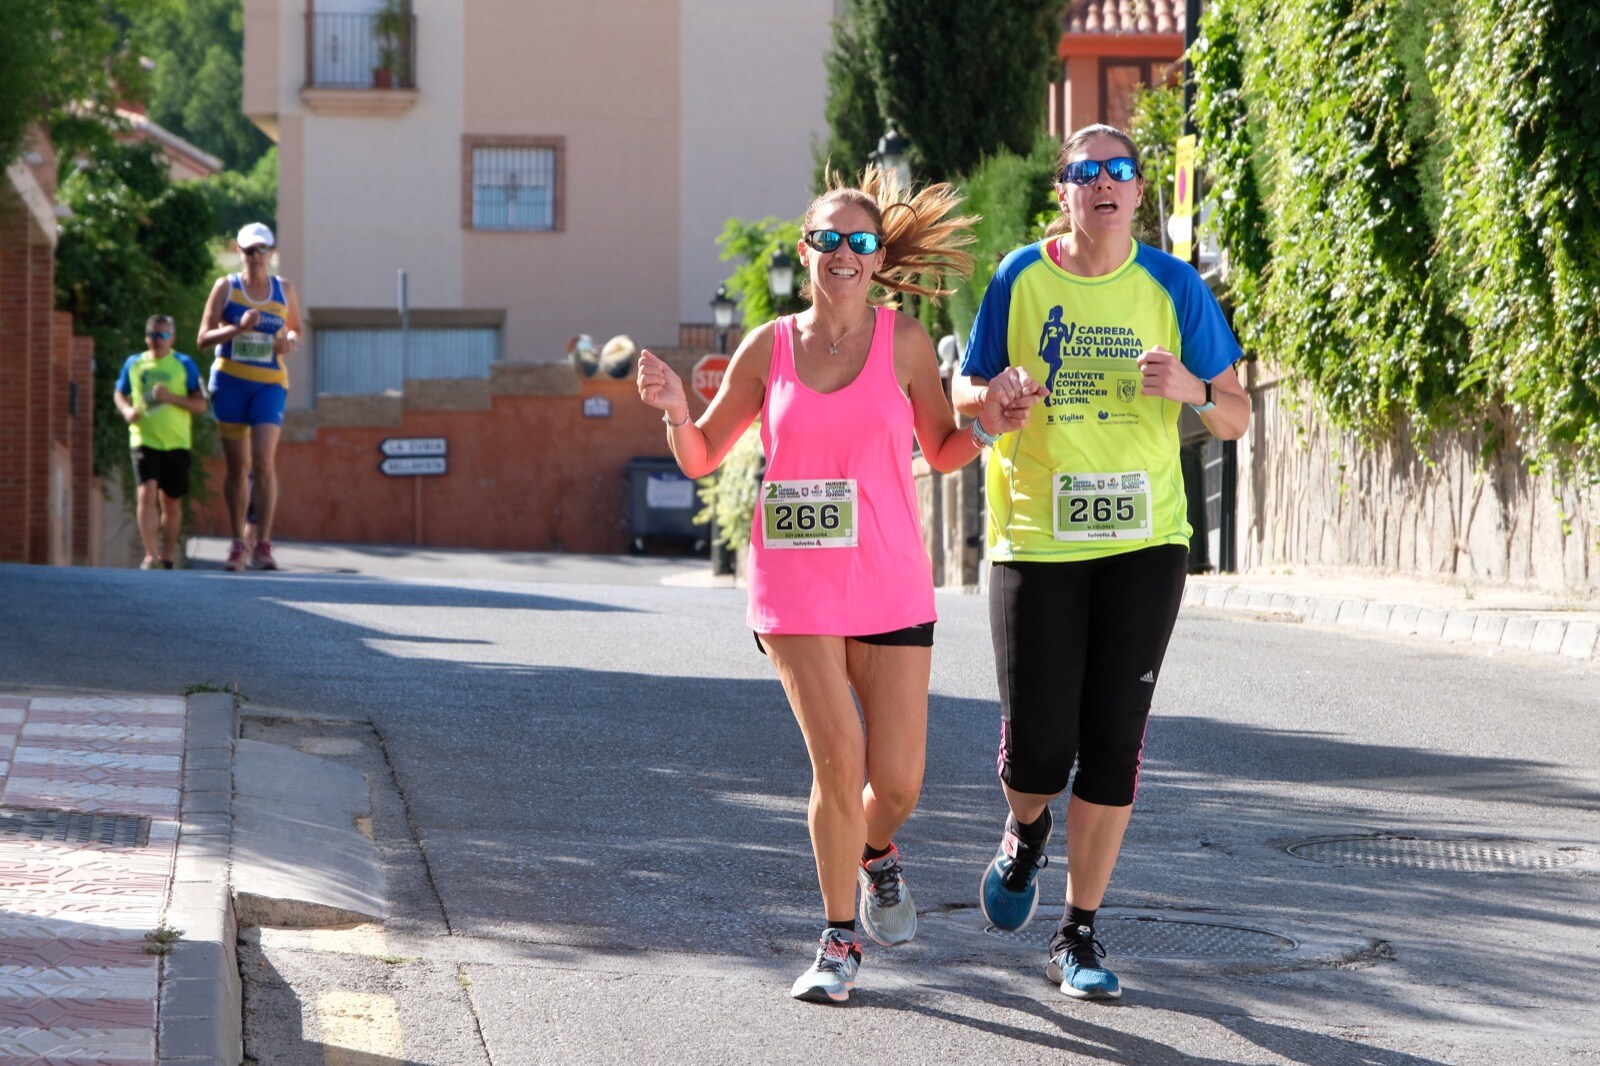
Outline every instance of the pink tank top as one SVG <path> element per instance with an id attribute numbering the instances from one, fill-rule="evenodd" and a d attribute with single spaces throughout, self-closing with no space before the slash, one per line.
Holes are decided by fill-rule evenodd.
<path id="1" fill-rule="evenodd" d="M 760 433 L 767 463 L 753 526 L 749 570 L 749 626 L 758 633 L 857 636 L 880 634 L 936 620 L 930 559 L 924 546 L 912 475 L 913 411 L 895 375 L 893 345 L 896 311 L 877 308 L 870 350 L 863 369 L 850 384 L 832 393 L 820 394 L 799 381 L 794 365 L 793 316 L 777 321 Z M 853 526 L 854 546 L 774 546 L 810 540 L 837 543 L 847 523 Z M 834 510 L 814 503 L 819 485 L 823 485 Z"/>

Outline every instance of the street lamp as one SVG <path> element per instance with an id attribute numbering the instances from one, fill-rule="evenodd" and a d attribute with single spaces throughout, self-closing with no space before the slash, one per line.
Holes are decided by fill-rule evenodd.
<path id="1" fill-rule="evenodd" d="M 879 140 L 877 150 L 869 155 L 869 161 L 875 164 L 882 170 L 895 176 L 900 188 L 909 189 L 911 182 L 911 171 L 908 154 L 911 143 L 909 139 L 899 132 L 891 120 L 885 133 Z"/>
<path id="2" fill-rule="evenodd" d="M 710 303 L 712 310 L 718 348 L 720 353 L 726 354 L 727 334 L 732 324 L 736 303 L 728 296 L 725 285 L 719 285 Z"/>
<path id="3" fill-rule="evenodd" d="M 778 247 L 769 260 L 768 273 L 769 291 L 773 298 L 775 311 L 782 312 L 785 308 L 794 291 L 794 262 L 782 247 Z"/>

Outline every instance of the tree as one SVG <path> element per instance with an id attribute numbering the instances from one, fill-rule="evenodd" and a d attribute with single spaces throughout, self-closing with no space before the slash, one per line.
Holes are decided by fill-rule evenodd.
<path id="1" fill-rule="evenodd" d="M 833 44 L 825 59 L 828 88 L 824 114 L 828 129 L 827 139 L 814 149 L 817 164 L 813 187 L 818 190 L 825 188 L 827 167 L 849 174 L 865 166 L 885 129 L 885 122 L 878 107 L 876 79 L 856 28 L 856 15 L 861 0 L 847 0 L 843 14 L 832 22 Z"/>
<path id="2" fill-rule="evenodd" d="M 126 426 L 111 401 L 111 392 L 124 355 L 142 349 L 144 323 L 149 315 L 160 312 L 175 316 L 179 351 L 189 346 L 183 340 L 194 337 L 215 266 L 208 244 L 214 226 L 212 208 L 204 192 L 194 183 L 172 184 L 162 155 L 147 143 L 117 144 L 108 137 L 84 149 L 82 165 L 74 164 L 62 180 L 57 197 L 72 213 L 63 219 L 56 257 L 57 306 L 73 314 L 77 330 L 95 341 L 95 471 L 101 476 L 128 475 Z"/>
<path id="3" fill-rule="evenodd" d="M 271 146 L 271 141 L 242 114 L 243 5 L 240 0 L 146 0 L 153 5 L 149 15 L 138 21 L 155 67 L 151 80 L 149 114 L 153 120 L 223 160 L 230 169 L 248 173 Z"/>
<path id="4" fill-rule="evenodd" d="M 1046 88 L 1060 68 L 1056 57 L 1067 0 L 952 0 L 935 8 L 920 0 L 856 0 L 849 10 L 854 38 L 874 81 L 877 111 L 910 139 L 913 170 L 918 180 L 948 180 L 970 172 L 985 158 L 1003 149 L 1021 157 L 1029 154 L 1043 128 Z"/>
<path id="5" fill-rule="evenodd" d="M 154 0 L 122 0 L 115 14 L 99 0 L 0 0 L 0 124 L 0 164 L 9 164 L 20 151 L 27 129 L 35 122 L 63 123 L 69 132 L 75 127 L 70 118 L 75 114 L 106 114 L 119 99 L 139 96 L 146 81 L 138 60 L 137 33 L 130 31 L 130 17 L 142 14 Z M 57 136 L 57 147 L 73 148 Z"/>

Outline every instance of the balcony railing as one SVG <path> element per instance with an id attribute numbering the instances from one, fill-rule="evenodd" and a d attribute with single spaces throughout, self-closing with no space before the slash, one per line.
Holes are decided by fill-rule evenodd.
<path id="1" fill-rule="evenodd" d="M 306 62 L 306 87 L 318 89 L 415 89 L 415 16 L 407 12 L 395 20 L 393 16 L 365 14 L 321 13 L 307 13 Z"/>

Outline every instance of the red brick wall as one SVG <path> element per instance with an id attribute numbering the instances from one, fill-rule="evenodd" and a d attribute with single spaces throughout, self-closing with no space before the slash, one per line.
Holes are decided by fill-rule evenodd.
<path id="1" fill-rule="evenodd" d="M 280 498 L 274 538 L 284 540 L 401 544 L 416 543 L 418 521 L 416 480 L 421 480 L 421 543 L 429 546 L 619 554 L 629 546 L 627 461 L 634 456 L 670 456 L 659 414 L 640 403 L 632 380 L 591 379 L 575 384 L 575 391 L 493 395 L 487 410 L 402 410 L 396 424 L 322 427 L 308 440 L 283 439 L 278 451 Z M 448 474 L 417 479 L 381 475 L 379 443 L 391 437 L 445 437 L 448 442 Z M 211 471 L 218 490 L 201 523 L 205 531 L 224 535 L 227 528 L 220 497 L 223 469 L 219 458 Z M 589 397 L 610 401 L 610 418 L 585 418 L 582 406 Z"/>
<path id="2" fill-rule="evenodd" d="M 38 354 L 35 344 L 35 316 L 32 312 L 35 224 L 27 209 L 6 184 L 0 183 L 0 335 L 7 339 L 0 347 L 0 373 L 12 386 L 0 390 L 0 561 L 25 561 L 29 556 L 33 518 L 30 491 L 35 441 L 32 429 L 32 377 L 30 368 Z"/>
<path id="3" fill-rule="evenodd" d="M 88 561 L 99 554 L 92 546 L 94 494 L 98 489 L 92 479 L 92 342 L 72 335 L 72 317 L 54 310 L 54 243 L 6 179 L 0 177 L 0 338 L 0 377 L 8 383 L 0 392 L 0 562 Z M 47 157 L 31 171 L 47 196 L 53 193 L 54 152 L 37 137 L 32 145 Z M 76 418 L 67 412 L 68 389 L 76 381 L 80 393 Z M 52 468 L 62 492 L 52 498 Z"/>

